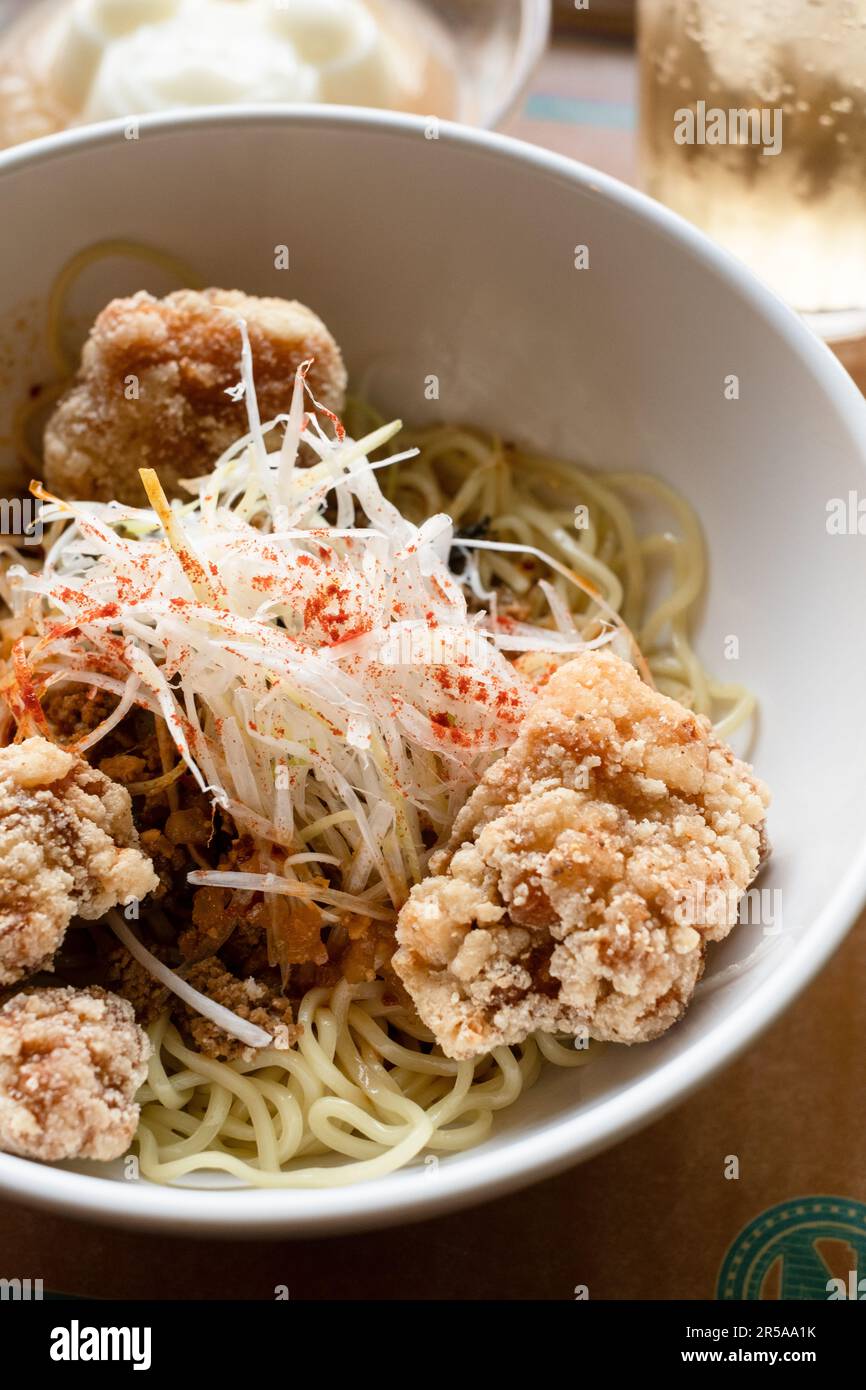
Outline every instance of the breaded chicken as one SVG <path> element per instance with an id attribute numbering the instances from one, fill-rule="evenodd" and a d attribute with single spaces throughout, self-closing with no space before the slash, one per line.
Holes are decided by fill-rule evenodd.
<path id="1" fill-rule="evenodd" d="M 0 984 L 9 984 L 49 965 L 74 914 L 95 920 L 116 904 L 144 898 L 159 883 L 149 859 L 138 849 L 129 793 L 78 757 L 39 737 L 34 737 L 0 750 Z"/>
<path id="2" fill-rule="evenodd" d="M 39 989 L 16 995 L 0 1008 L 0 1150 L 48 1163 L 77 1157 L 108 1161 L 125 1153 L 138 1124 L 139 1108 L 133 1099 L 146 1076 L 150 1044 L 127 1002 L 95 987 L 83 991 L 67 987 Z"/>
<path id="3" fill-rule="evenodd" d="M 145 292 L 111 302 L 99 315 L 84 347 L 77 379 L 59 402 L 46 427 L 44 443 L 45 481 L 50 489 L 66 498 L 119 501 L 142 506 L 145 501 L 138 469 L 155 468 L 167 494 L 176 495 L 179 481 L 209 473 L 221 452 L 247 431 L 246 405 L 226 394 L 240 379 L 241 338 L 237 321 L 242 316 L 248 328 L 259 409 L 263 422 L 290 408 L 296 369 L 305 359 L 314 359 L 307 380 L 316 399 L 333 412 L 340 412 L 345 401 L 346 373 L 339 347 L 320 319 L 301 303 L 274 298 L 255 298 L 232 290 L 179 291 L 159 300 Z"/>
<path id="4" fill-rule="evenodd" d="M 769 794 L 750 769 L 712 736 L 709 722 L 645 685 L 633 667 L 606 651 L 589 651 L 554 672 L 507 753 L 489 769 L 456 820 L 449 845 L 431 860 L 432 876 L 414 888 L 398 919 L 395 965 L 420 1014 L 449 1056 L 467 1059 L 500 1044 L 518 1043 L 534 1031 L 577 1033 L 628 1044 L 656 1038 L 683 1014 L 702 971 L 707 942 L 724 938 L 736 922 L 738 900 L 758 870 L 765 849 L 764 824 Z"/>

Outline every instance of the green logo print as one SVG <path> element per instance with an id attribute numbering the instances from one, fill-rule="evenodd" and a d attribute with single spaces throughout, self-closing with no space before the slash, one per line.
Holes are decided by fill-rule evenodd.
<path id="1" fill-rule="evenodd" d="M 742 1229 L 726 1253 L 719 1273 L 716 1296 L 720 1300 L 824 1300 L 854 1299 L 866 1301 L 866 1204 L 844 1197 L 812 1196 L 793 1199 L 769 1208 Z"/>

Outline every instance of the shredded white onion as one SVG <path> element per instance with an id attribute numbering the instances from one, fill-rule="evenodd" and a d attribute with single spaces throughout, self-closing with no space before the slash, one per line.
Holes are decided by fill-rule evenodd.
<path id="1" fill-rule="evenodd" d="M 513 742 L 535 690 L 504 652 L 578 652 L 611 639 L 605 630 L 588 643 L 563 620 L 564 606 L 550 586 L 551 628 L 500 620 L 492 594 L 489 613 L 471 611 L 469 600 L 479 589 L 474 549 L 540 554 L 531 548 L 455 539 L 451 518 L 440 513 L 415 526 L 380 489 L 380 472 L 416 453 L 414 449 L 371 460 L 401 429 L 397 420 L 354 440 L 308 390 L 306 362 L 297 370 L 289 413 L 261 423 L 246 325 L 238 320 L 241 384 L 248 431 L 220 455 L 211 473 L 187 485 L 190 500 L 169 502 L 154 471 L 141 472 L 150 507 L 78 502 L 46 503 L 42 519 L 63 524 L 41 575 L 12 569 L 15 608 L 36 617 L 37 636 L 23 655 L 28 678 L 36 688 L 55 678 L 77 681 L 120 695 L 121 707 L 88 736 L 88 747 L 98 743 L 135 703 L 161 719 L 198 786 L 255 845 L 248 875 L 191 875 L 192 881 L 307 899 L 328 923 L 336 911 L 393 920 L 412 886 L 424 876 L 432 843 L 446 835 L 460 806 L 496 757 Z M 449 562 L 455 543 L 468 558 L 466 576 L 455 577 Z M 267 435 L 282 429 L 281 447 L 269 452 Z M 317 866 L 328 866 L 333 882 L 324 887 Z M 571 573 L 551 557 L 542 557 L 569 578 Z"/>

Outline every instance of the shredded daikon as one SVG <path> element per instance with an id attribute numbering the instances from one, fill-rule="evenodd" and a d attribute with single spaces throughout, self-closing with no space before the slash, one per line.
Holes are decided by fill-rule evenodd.
<path id="1" fill-rule="evenodd" d="M 371 461 L 401 429 L 397 420 L 355 440 L 308 392 L 305 362 L 296 374 L 290 412 L 261 423 L 245 326 L 239 322 L 239 353 L 247 431 L 216 460 L 212 473 L 186 484 L 187 500 L 168 501 L 156 473 L 143 469 L 143 507 L 43 499 L 42 521 L 58 527 L 41 575 L 13 569 L 15 606 L 35 617 L 37 634 L 16 651 L 21 719 L 52 681 L 82 682 L 121 696 L 121 706 L 86 738 L 90 748 L 114 728 L 133 702 L 156 715 L 182 762 L 139 789 L 168 788 L 185 768 L 240 833 L 252 837 L 255 851 L 245 874 L 197 871 L 190 881 L 283 897 L 290 911 L 319 912 L 324 928 L 338 913 L 393 921 L 411 886 L 424 876 L 431 846 L 449 832 L 455 814 L 490 763 L 513 741 L 535 692 L 504 652 L 548 650 L 571 653 L 611 640 L 604 616 L 587 642 L 566 619 L 566 606 L 550 586 L 551 627 L 500 621 L 495 611 L 472 611 L 469 600 L 480 591 L 471 552 L 485 542 L 455 539 L 452 519 L 441 513 L 414 525 L 386 498 L 378 481 L 381 471 L 417 452 L 405 450 Z M 455 544 L 469 560 L 462 578 L 449 568 Z M 551 569 L 574 580 L 567 568 L 550 558 Z M 526 553 L 528 548 L 503 544 L 498 550 Z"/>

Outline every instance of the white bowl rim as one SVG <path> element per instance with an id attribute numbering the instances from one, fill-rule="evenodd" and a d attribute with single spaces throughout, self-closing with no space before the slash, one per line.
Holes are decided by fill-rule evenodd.
<path id="1" fill-rule="evenodd" d="M 315 1236 L 363 1230 L 420 1220 L 498 1197 L 582 1161 L 649 1123 L 719 1071 L 761 1034 L 812 979 L 844 937 L 866 901 L 866 835 L 859 851 L 808 934 L 782 955 L 777 970 L 682 1053 L 609 1098 L 600 1097 L 578 1115 L 547 1124 L 537 1133 L 511 1138 L 491 1153 L 467 1151 L 456 1164 L 440 1163 L 434 1182 L 424 1169 L 407 1170 L 367 1183 L 324 1189 L 242 1189 L 171 1187 L 93 1176 L 0 1153 L 0 1191 L 29 1204 L 112 1225 L 209 1237 Z M 866 471 L 866 402 L 836 358 L 788 306 L 754 277 L 746 267 L 673 212 L 612 177 L 560 155 L 501 134 L 439 120 L 439 139 L 526 164 L 613 202 L 680 244 L 683 250 L 726 282 L 732 293 L 761 314 L 810 371 L 859 448 Z M 266 125 L 353 127 L 419 139 L 428 122 L 422 117 L 348 107 L 248 105 L 152 115 L 138 119 L 139 138 L 210 128 Z M 122 119 L 51 135 L 0 154 L 0 176 L 77 149 L 98 147 L 121 139 L 127 122 Z"/>

